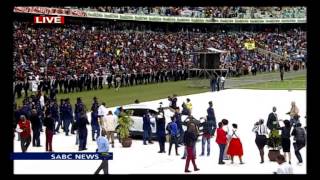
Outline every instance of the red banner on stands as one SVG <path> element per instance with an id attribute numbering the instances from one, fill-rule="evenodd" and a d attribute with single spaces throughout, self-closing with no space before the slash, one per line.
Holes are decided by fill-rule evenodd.
<path id="1" fill-rule="evenodd" d="M 38 7 L 14 7 L 14 12 L 19 13 L 25 13 L 40 14 L 53 15 L 76 16 L 83 17 L 87 16 L 85 12 L 81 10 L 75 9 L 68 9 L 56 8 Z"/>

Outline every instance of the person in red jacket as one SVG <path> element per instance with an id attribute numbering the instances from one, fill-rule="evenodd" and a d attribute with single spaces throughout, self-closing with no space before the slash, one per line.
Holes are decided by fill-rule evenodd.
<path id="1" fill-rule="evenodd" d="M 222 122 L 220 122 L 218 123 L 217 134 L 216 141 L 219 146 L 220 152 L 219 156 L 219 160 L 218 164 L 225 164 L 225 162 L 223 162 L 223 158 L 224 152 L 227 142 L 227 136 L 226 138 L 227 133 L 223 130 L 223 126 Z"/>
<path id="2" fill-rule="evenodd" d="M 22 152 L 26 152 L 28 147 L 29 147 L 31 140 L 31 122 L 29 120 L 28 121 L 24 115 L 21 115 L 18 124 L 19 128 L 21 132 L 20 131 L 21 142 L 21 146 Z"/>

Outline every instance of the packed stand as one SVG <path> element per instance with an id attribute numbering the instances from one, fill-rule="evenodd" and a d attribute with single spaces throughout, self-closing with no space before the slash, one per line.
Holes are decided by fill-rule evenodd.
<path id="1" fill-rule="evenodd" d="M 188 17 L 201 18 L 306 18 L 306 7 L 243 7 L 239 6 L 229 7 L 224 6 L 218 7 L 114 7 L 106 6 L 104 7 L 97 7 L 81 8 L 85 10 L 96 11 L 112 13 L 125 14 L 147 15 L 174 16 Z"/>
<path id="2" fill-rule="evenodd" d="M 231 76 L 245 75 L 254 70 L 259 72 L 266 71 L 274 71 L 278 69 L 278 59 L 274 57 L 270 53 L 289 59 L 286 70 L 303 68 L 306 58 L 306 32 L 299 28 L 291 29 L 284 31 L 272 30 L 252 32 L 246 31 L 226 31 L 209 32 L 200 28 L 183 28 L 176 31 L 168 32 L 160 30 L 151 30 L 145 27 L 131 23 L 118 23 L 106 22 L 105 26 L 75 25 L 66 25 L 62 27 L 34 27 L 30 24 L 14 22 L 14 58 L 15 92 L 20 98 L 22 89 L 36 91 L 41 90 L 47 92 L 65 93 L 103 88 L 103 84 L 108 84 L 108 88 L 169 81 L 185 80 L 189 77 L 188 70 L 194 67 L 195 56 L 192 52 L 205 51 L 211 47 L 229 52 L 221 55 L 221 68 L 229 69 Z M 267 50 L 267 54 L 246 50 L 243 43 L 251 38 L 255 40 L 257 46 Z"/>

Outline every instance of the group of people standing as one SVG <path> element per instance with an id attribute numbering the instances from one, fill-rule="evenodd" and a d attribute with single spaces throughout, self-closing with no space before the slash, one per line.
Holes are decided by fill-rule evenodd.
<path id="1" fill-rule="evenodd" d="M 267 145 L 275 150 L 279 150 L 282 148 L 284 155 L 284 161 L 291 164 L 291 137 L 293 137 L 293 145 L 296 156 L 298 160 L 298 164 L 301 164 L 303 161 L 301 156 L 300 151 L 306 144 L 306 127 L 304 128 L 301 127 L 299 111 L 298 107 L 297 107 L 295 102 L 292 102 L 290 111 L 287 113 L 290 117 L 290 120 L 284 120 L 278 119 L 278 116 L 276 112 L 276 107 L 273 107 L 271 112 L 268 117 L 266 126 L 263 119 L 261 119 L 257 122 L 256 122 L 254 126 L 253 131 L 256 135 L 255 141 L 260 153 L 261 161 L 260 163 L 264 163 L 264 149 L 265 145 Z M 280 122 L 283 122 L 284 126 L 280 126 Z M 279 134 L 281 131 L 281 135 Z"/>

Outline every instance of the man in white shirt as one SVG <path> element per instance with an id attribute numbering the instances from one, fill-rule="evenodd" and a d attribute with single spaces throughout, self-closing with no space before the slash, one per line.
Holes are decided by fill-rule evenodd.
<path id="1" fill-rule="evenodd" d="M 108 112 L 107 113 L 107 108 L 105 106 L 105 102 L 101 102 L 103 103 L 99 106 L 98 111 L 98 116 L 101 123 L 102 121 L 102 119 L 105 118 Z"/>
<path id="2" fill-rule="evenodd" d="M 293 169 L 291 165 L 285 162 L 285 158 L 284 156 L 280 154 L 280 155 L 277 156 L 276 160 L 279 165 L 279 167 L 278 167 L 276 172 L 273 173 L 275 174 L 293 174 Z"/>

